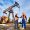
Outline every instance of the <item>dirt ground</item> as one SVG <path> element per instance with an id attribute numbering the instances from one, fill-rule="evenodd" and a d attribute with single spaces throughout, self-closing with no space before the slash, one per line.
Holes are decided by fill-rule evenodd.
<path id="1" fill-rule="evenodd" d="M 30 24 L 26 24 L 26 30 L 30 30 Z M 21 23 L 20 26 L 19 26 L 21 30 L 22 30 Z"/>
<path id="2" fill-rule="evenodd" d="M 26 28 L 26 30 L 30 30 L 30 24 L 28 24 Z"/>
<path id="3" fill-rule="evenodd" d="M 13 26 L 15 25 L 11 24 L 10 23 L 11 27 L 6 27 L 0 26 L 0 30 L 2 29 L 6 30 L 4 29 L 8 30 L 7 29 L 11 30 L 9 29 L 13 28 Z M 27 24 L 26 30 L 30 30 L 30 24 Z M 21 26 L 20 24 L 19 28 Z M 22 28 L 21 27 L 21 29 L 22 29 Z"/>

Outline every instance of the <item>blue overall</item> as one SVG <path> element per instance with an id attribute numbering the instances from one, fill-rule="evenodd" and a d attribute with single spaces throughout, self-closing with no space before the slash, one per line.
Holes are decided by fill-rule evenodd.
<path id="1" fill-rule="evenodd" d="M 24 26 L 25 29 L 26 27 L 26 22 L 24 18 L 22 20 L 22 28 Z"/>

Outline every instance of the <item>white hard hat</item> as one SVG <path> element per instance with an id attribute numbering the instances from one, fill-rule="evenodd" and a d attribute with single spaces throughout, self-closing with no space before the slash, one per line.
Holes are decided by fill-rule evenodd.
<path id="1" fill-rule="evenodd" d="M 26 15 L 26 12 L 24 10 L 22 13 L 23 16 L 23 14 Z"/>

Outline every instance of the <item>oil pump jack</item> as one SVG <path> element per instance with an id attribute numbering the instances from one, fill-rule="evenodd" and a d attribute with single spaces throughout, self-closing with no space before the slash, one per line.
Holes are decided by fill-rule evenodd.
<path id="1" fill-rule="evenodd" d="M 6 13 L 8 10 L 9 14 L 8 16 L 8 20 L 9 22 L 10 13 L 12 13 L 13 18 L 14 21 L 14 16 L 13 12 L 14 13 L 12 8 L 16 6 L 16 7 L 20 8 L 19 3 L 15 2 L 15 4 L 4 10 L 3 13 L 8 14 Z"/>

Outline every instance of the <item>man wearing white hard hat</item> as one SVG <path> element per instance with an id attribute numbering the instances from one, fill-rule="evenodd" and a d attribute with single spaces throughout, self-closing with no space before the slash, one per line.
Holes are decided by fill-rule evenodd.
<path id="1" fill-rule="evenodd" d="M 25 30 L 26 30 L 26 21 L 24 20 L 27 20 L 26 13 L 24 12 L 22 12 L 22 17 L 21 15 L 22 21 L 22 29 L 24 27 Z"/>

